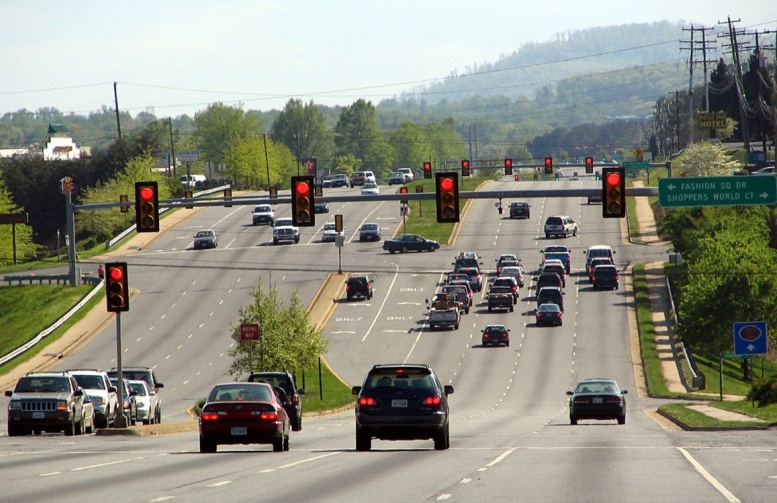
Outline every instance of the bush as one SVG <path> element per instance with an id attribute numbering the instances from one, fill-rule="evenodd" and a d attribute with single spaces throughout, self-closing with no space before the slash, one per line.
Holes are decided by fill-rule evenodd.
<path id="1" fill-rule="evenodd" d="M 757 402 L 759 407 L 764 407 L 768 405 L 777 403 L 777 377 L 773 377 L 768 380 L 754 382 L 753 386 L 747 397 L 749 400 Z"/>

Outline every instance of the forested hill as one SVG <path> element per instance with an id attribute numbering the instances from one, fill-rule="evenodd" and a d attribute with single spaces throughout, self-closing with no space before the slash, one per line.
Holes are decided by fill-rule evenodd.
<path id="1" fill-rule="evenodd" d="M 600 27 L 560 33 L 550 42 L 525 44 L 511 54 L 500 58 L 494 62 L 473 65 L 460 74 L 453 72 L 446 79 L 421 88 L 417 88 L 406 94 L 431 104 L 444 100 L 460 100 L 464 97 L 473 95 L 488 96 L 499 95 L 514 99 L 523 97 L 534 98 L 545 86 L 552 86 L 559 81 L 580 76 L 669 62 L 676 64 L 684 59 L 680 53 L 680 41 L 683 37 L 684 23 L 660 22 Z M 680 83 L 675 74 L 671 89 Z"/>

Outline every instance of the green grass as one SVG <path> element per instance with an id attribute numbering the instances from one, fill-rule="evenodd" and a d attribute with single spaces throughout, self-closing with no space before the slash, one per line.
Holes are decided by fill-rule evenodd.
<path id="1" fill-rule="evenodd" d="M 95 286 L 85 285 L 74 287 L 59 285 L 28 285 L 26 286 L 13 286 L 0 288 L 0 313 L 2 313 L 2 322 L 3 336 L 0 340 L 0 355 L 5 355 L 32 339 L 36 335 L 52 324 L 66 312 L 80 301 Z M 32 349 L 0 368 L 0 374 L 11 371 L 17 366 L 43 351 L 48 345 L 57 340 L 71 327 L 86 315 L 93 306 L 100 302 L 104 302 L 102 295 L 96 295 L 86 306 L 54 332 L 44 339 Z"/>
<path id="2" fill-rule="evenodd" d="M 732 428 L 755 427 L 763 427 L 765 423 L 745 421 L 723 421 L 709 416 L 693 409 L 689 408 L 684 404 L 670 404 L 659 407 L 659 411 L 674 418 L 685 425 L 693 429 L 719 429 Z"/>
<path id="3" fill-rule="evenodd" d="M 438 241 L 442 244 L 447 244 L 453 232 L 455 224 L 441 224 L 437 222 L 436 201 L 434 199 L 421 201 L 409 201 L 410 213 L 406 220 L 405 228 L 399 227 L 397 234 L 405 233 L 421 235 L 426 238 Z M 408 184 L 408 194 L 416 193 L 416 186 L 423 186 L 423 193 L 435 193 L 435 179 L 422 179 Z M 473 178 L 469 177 L 465 178 L 459 177 L 459 191 L 473 191 L 481 184 L 489 179 L 480 177 Z M 460 212 L 464 211 L 467 199 L 460 199 Z M 400 189 L 396 188 L 397 194 Z"/>

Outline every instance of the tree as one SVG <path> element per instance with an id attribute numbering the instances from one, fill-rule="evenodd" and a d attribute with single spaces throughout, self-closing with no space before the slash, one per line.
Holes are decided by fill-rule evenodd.
<path id="1" fill-rule="evenodd" d="M 231 179 L 240 181 L 251 187 L 264 186 L 287 186 L 286 182 L 296 171 L 296 165 L 293 155 L 284 144 L 265 138 L 250 137 L 235 140 L 224 153 L 224 161 L 227 167 L 227 176 Z"/>
<path id="2" fill-rule="evenodd" d="M 377 128 L 376 112 L 372 103 L 359 98 L 353 105 L 342 108 L 340 118 L 334 130 L 335 136 L 335 152 L 338 157 L 351 155 L 361 160 L 360 169 L 368 169 L 374 171 L 377 177 L 381 178 L 388 174 L 392 161 L 392 154 L 390 145 Z"/>
<path id="3" fill-rule="evenodd" d="M 701 142 L 692 144 L 686 148 L 684 152 L 675 162 L 674 170 L 679 173 L 684 173 L 690 177 L 717 176 L 727 176 L 733 174 L 741 168 L 740 164 L 730 156 L 722 146 L 716 144 L 705 142 Z"/>
<path id="4" fill-rule="evenodd" d="M 278 290 L 269 278 L 266 291 L 262 283 L 253 291 L 254 302 L 240 310 L 240 324 L 255 323 L 260 327 L 260 340 L 256 342 L 243 343 L 230 350 L 230 354 L 234 359 L 229 370 L 229 375 L 236 376 L 254 371 L 288 371 L 292 373 L 300 373 L 313 367 L 319 358 L 326 350 L 326 342 L 321 336 L 320 330 L 311 323 L 309 316 L 296 292 L 292 296 L 286 305 L 278 297 Z M 239 338 L 240 326 L 233 327 L 233 337 Z"/>
<path id="5" fill-rule="evenodd" d="M 0 265 L 12 264 L 15 256 L 18 262 L 33 258 L 35 255 L 36 247 L 33 238 L 32 227 L 26 224 L 0 224 Z M 4 180 L 0 177 L 0 214 L 14 214 L 23 213 L 22 209 L 13 203 L 11 196 L 6 187 Z"/>
<path id="6" fill-rule="evenodd" d="M 200 159 L 219 163 L 223 162 L 226 151 L 237 141 L 251 136 L 258 137 L 263 126 L 256 114 L 247 114 L 240 108 L 230 107 L 218 102 L 208 106 L 205 112 L 196 113 L 194 121 L 196 142 Z"/>
<path id="7" fill-rule="evenodd" d="M 302 100 L 290 99 L 284 109 L 273 123 L 272 128 L 272 138 L 286 146 L 300 160 L 309 158 L 326 159 L 332 159 L 333 146 L 329 131 L 327 118 L 319 106 L 314 105 L 312 101 L 303 105 Z M 324 166 L 318 165 L 319 170 Z"/>

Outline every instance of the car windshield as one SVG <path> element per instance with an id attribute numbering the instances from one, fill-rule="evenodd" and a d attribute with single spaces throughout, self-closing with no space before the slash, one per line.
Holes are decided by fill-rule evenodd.
<path id="1" fill-rule="evenodd" d="M 148 394 L 147 389 L 143 382 L 137 381 L 135 382 L 130 382 L 129 384 L 132 390 L 139 396 L 145 396 Z"/>
<path id="2" fill-rule="evenodd" d="M 324 225 L 324 230 L 335 230 L 336 228 L 336 224 L 334 223 L 328 223 Z"/>
<path id="3" fill-rule="evenodd" d="M 619 389 L 616 383 L 611 381 L 589 381 L 587 382 L 579 383 L 575 391 L 577 394 L 600 393 L 619 393 Z"/>
<path id="4" fill-rule="evenodd" d="M 272 210 L 273 209 L 269 206 L 256 206 L 254 212 L 258 213 L 262 213 L 271 212 Z"/>
<path id="5" fill-rule="evenodd" d="M 15 389 L 16 393 L 25 393 L 38 392 L 42 393 L 49 392 L 56 392 L 67 391 L 69 387 L 68 379 L 63 377 L 43 378 L 30 377 L 20 379 Z"/>
<path id="6" fill-rule="evenodd" d="M 85 389 L 96 390 L 105 390 L 106 388 L 104 379 L 99 375 L 73 375 L 80 387 Z"/>
<path id="7" fill-rule="evenodd" d="M 213 233 L 212 231 L 199 231 L 195 237 L 210 237 L 214 234 Z"/>
<path id="8" fill-rule="evenodd" d="M 503 326 L 489 326 L 485 328 L 484 332 L 490 334 L 495 333 L 500 334 L 506 332 L 506 328 Z"/>
<path id="9" fill-rule="evenodd" d="M 377 224 L 364 224 L 361 229 L 361 230 L 368 231 L 373 231 L 378 229 L 378 228 Z"/>
<path id="10" fill-rule="evenodd" d="M 268 387 L 260 385 L 228 384 L 230 385 L 221 385 L 214 388 L 211 392 L 208 398 L 208 402 L 221 401 L 272 401 L 271 391 Z"/>
<path id="11" fill-rule="evenodd" d="M 278 226 L 292 226 L 293 222 L 291 218 L 277 218 L 276 221 L 275 225 Z"/>

